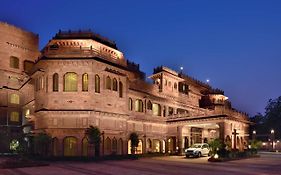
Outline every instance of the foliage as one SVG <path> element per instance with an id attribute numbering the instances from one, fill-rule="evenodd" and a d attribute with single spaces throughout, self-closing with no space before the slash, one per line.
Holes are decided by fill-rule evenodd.
<path id="1" fill-rule="evenodd" d="M 258 135 L 265 134 L 269 134 L 271 129 L 274 129 L 275 131 L 275 137 L 277 138 L 281 138 L 281 121 L 280 123 L 281 117 L 281 96 L 275 99 L 270 99 L 268 102 L 266 107 L 265 108 L 265 113 L 264 115 L 260 114 L 260 113 L 251 118 L 251 121 L 255 123 L 255 125 L 252 129 L 252 130 L 256 130 L 257 134 Z"/>
<path id="2" fill-rule="evenodd" d="M 85 133 L 88 139 L 89 143 L 89 144 L 93 144 L 95 149 L 95 155 L 98 156 L 99 156 L 100 149 L 101 137 L 101 133 L 98 127 L 95 127 L 91 125 L 90 127 L 86 129 Z"/>
<path id="3" fill-rule="evenodd" d="M 224 148 L 223 142 L 219 139 L 218 138 L 213 140 L 212 140 L 208 143 L 210 147 L 210 154 L 214 155 L 215 154 L 221 149 Z"/>
<path id="4" fill-rule="evenodd" d="M 138 134 L 134 132 L 133 131 L 130 135 L 130 137 L 129 137 L 131 141 L 131 148 L 132 150 L 131 149 L 132 154 L 135 154 L 136 149 L 138 146 L 139 141 Z"/>
<path id="5" fill-rule="evenodd" d="M 41 156 L 47 156 L 49 151 L 49 147 L 52 139 L 51 136 L 44 132 L 40 132 L 42 133 L 39 133 L 35 135 L 34 134 L 33 141 L 34 141 L 35 153 Z"/>
<path id="6" fill-rule="evenodd" d="M 253 149 L 257 150 L 261 148 L 262 146 L 262 142 L 257 140 L 251 140 L 250 143 L 251 149 Z"/>

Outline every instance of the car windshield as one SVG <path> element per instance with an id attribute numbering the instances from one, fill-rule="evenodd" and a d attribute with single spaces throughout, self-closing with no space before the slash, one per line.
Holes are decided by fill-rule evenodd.
<path id="1" fill-rule="evenodd" d="M 198 144 L 195 144 L 190 147 L 191 148 L 201 148 L 202 145 Z"/>

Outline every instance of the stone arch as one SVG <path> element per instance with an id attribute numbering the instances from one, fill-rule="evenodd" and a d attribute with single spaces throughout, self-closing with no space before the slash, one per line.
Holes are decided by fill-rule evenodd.
<path id="1" fill-rule="evenodd" d="M 89 154 L 89 148 L 88 150 L 89 146 L 89 145 L 87 137 L 84 137 L 82 140 L 81 149 L 82 147 L 81 151 L 82 149 L 82 156 L 88 156 Z"/>
<path id="2" fill-rule="evenodd" d="M 113 154 L 117 154 L 117 150 L 118 144 L 117 143 L 117 139 L 114 137 L 112 140 L 112 152 Z"/>
<path id="3" fill-rule="evenodd" d="M 112 145 L 111 147 L 112 142 L 111 144 L 111 140 L 108 136 L 105 140 L 105 148 L 104 146 L 105 150 L 105 155 L 110 155 L 112 151 Z"/>
<path id="4" fill-rule="evenodd" d="M 73 136 L 68 136 L 64 138 L 63 143 L 63 151 L 64 149 L 63 153 L 65 153 L 62 155 L 67 156 L 77 156 L 77 147 L 78 149 L 77 145 L 78 141 L 77 143 L 77 138 Z"/>
<path id="5" fill-rule="evenodd" d="M 52 140 L 52 155 L 54 156 L 58 156 L 59 154 L 59 142 L 58 138 L 54 137 Z"/>
<path id="6" fill-rule="evenodd" d="M 123 153 L 123 141 L 121 137 L 118 141 L 117 146 L 117 153 L 118 155 L 122 155 Z"/>
<path id="7" fill-rule="evenodd" d="M 154 139 L 153 142 L 153 152 L 155 152 L 160 153 L 161 151 L 161 144 L 160 140 L 156 139 Z"/>

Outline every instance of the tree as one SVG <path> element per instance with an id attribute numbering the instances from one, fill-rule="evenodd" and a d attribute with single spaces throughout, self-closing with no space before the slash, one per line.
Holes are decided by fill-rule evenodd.
<path id="1" fill-rule="evenodd" d="M 34 135 L 33 139 L 34 143 L 35 153 L 41 156 L 47 156 L 49 151 L 49 147 L 52 139 L 50 135 L 44 132 L 40 132 L 42 133 L 39 133 L 35 135 Z"/>
<path id="2" fill-rule="evenodd" d="M 219 150 L 223 148 L 223 144 L 221 140 L 217 138 L 213 140 L 212 140 L 208 143 L 210 147 L 211 151 L 210 149 L 210 153 L 213 155 L 216 154 Z"/>
<path id="3" fill-rule="evenodd" d="M 85 133 L 88 139 L 89 144 L 90 144 L 94 145 L 95 153 L 96 156 L 99 156 L 100 150 L 101 137 L 101 133 L 98 127 L 95 127 L 91 125 L 90 127 L 86 129 Z"/>
<path id="4" fill-rule="evenodd" d="M 134 132 L 133 131 L 130 135 L 130 137 L 129 137 L 131 141 L 131 150 L 132 154 L 135 154 L 136 150 L 136 149 L 138 146 L 139 141 L 138 134 Z"/>

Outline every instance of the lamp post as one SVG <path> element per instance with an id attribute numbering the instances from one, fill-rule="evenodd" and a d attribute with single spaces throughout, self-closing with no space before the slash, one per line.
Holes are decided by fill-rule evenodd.
<path id="1" fill-rule="evenodd" d="M 252 135 L 252 140 L 255 140 L 256 138 L 256 130 L 253 130 Z"/>
<path id="2" fill-rule="evenodd" d="M 275 133 L 274 129 L 271 129 L 270 133 L 271 133 L 270 137 L 271 136 L 272 147 L 272 151 L 274 151 L 274 131 Z"/>

